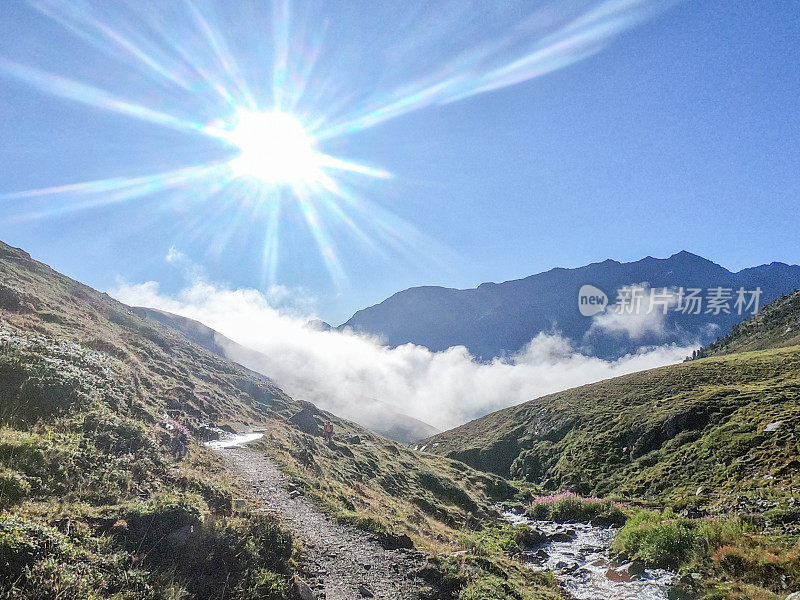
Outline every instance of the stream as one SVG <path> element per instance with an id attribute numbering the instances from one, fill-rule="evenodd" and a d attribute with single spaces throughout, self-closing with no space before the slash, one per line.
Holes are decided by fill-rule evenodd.
<path id="1" fill-rule="evenodd" d="M 237 447 L 262 438 L 264 434 L 260 432 L 251 432 L 253 433 L 237 434 L 229 434 L 217 440 L 206 442 L 206 446 L 216 450 Z"/>
<path id="2" fill-rule="evenodd" d="M 548 539 L 526 551 L 530 569 L 551 570 L 574 600 L 667 600 L 671 598 L 669 591 L 679 578 L 677 574 L 659 569 L 644 569 L 633 563 L 621 563 L 610 556 L 610 547 L 618 530 L 579 523 L 560 524 L 548 521 L 537 521 L 511 513 L 504 513 L 505 518 L 515 524 L 526 524 L 546 535 Z"/>

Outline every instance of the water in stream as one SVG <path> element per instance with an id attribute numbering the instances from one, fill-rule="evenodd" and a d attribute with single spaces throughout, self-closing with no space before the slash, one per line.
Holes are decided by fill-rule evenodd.
<path id="1" fill-rule="evenodd" d="M 610 547 L 616 533 L 615 529 L 577 523 L 561 524 L 545 521 L 536 521 L 510 513 L 505 513 L 506 518 L 515 524 L 524 523 L 534 527 L 549 537 L 554 536 L 558 539 L 572 538 L 567 541 L 548 541 L 527 551 L 531 568 L 552 571 L 572 597 L 576 600 L 669 600 L 669 589 L 678 581 L 678 574 L 659 569 L 645 569 L 635 576 L 630 576 L 628 569 L 610 556 Z"/>
<path id="2" fill-rule="evenodd" d="M 237 434 L 233 434 L 222 437 L 218 440 L 210 441 L 205 444 L 212 449 L 222 449 L 242 446 L 250 442 L 255 441 L 263 437 L 264 434 L 259 432 L 253 432 L 255 433 Z"/>

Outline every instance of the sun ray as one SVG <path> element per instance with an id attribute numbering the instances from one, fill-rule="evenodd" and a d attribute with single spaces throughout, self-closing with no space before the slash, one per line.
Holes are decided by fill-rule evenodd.
<path id="1" fill-rule="evenodd" d="M 267 225 L 264 231 L 264 241 L 262 255 L 262 268 L 261 279 L 262 287 L 271 287 L 277 283 L 277 272 L 279 256 L 279 224 L 281 208 L 281 201 L 278 195 L 269 203 L 267 219 Z"/>
<path id="2" fill-rule="evenodd" d="M 172 171 L 132 178 L 113 178 L 7 194 L 0 196 L 0 201 L 42 198 L 56 196 L 66 196 L 69 201 L 59 205 L 54 202 L 47 209 L 33 210 L 17 215 L 16 220 L 20 221 L 36 219 L 90 209 L 100 208 L 108 205 L 148 196 L 174 188 L 183 188 L 190 183 L 194 185 L 204 181 L 218 181 L 225 168 L 218 164 L 210 164 L 183 168 Z M 79 196 L 87 196 L 93 199 L 75 202 L 70 199 Z"/>
<path id="3" fill-rule="evenodd" d="M 0 71 L 46 93 L 59 97 L 156 124 L 183 132 L 200 133 L 208 135 L 219 134 L 209 125 L 191 122 L 148 107 L 118 98 L 104 90 L 35 68 L 23 65 L 0 57 Z"/>
<path id="4" fill-rule="evenodd" d="M 352 115 L 331 123 L 317 133 L 319 139 L 327 139 L 371 127 L 406 114 L 429 106 L 446 104 L 536 78 L 580 61 L 598 52 L 624 31 L 673 5 L 679 0 L 665 0 L 661 3 L 650 0 L 606 0 L 588 9 L 578 17 L 545 36 L 528 42 L 521 38 L 512 44 L 509 39 L 496 43 L 489 43 L 464 52 L 444 65 L 437 65 L 436 74 L 422 77 L 419 82 L 403 85 L 391 93 L 382 95 L 390 101 L 378 102 L 371 100 L 352 111 Z M 517 51 L 509 56 L 509 45 Z M 526 27 L 519 27 L 519 31 L 525 32 Z"/>
<path id="5" fill-rule="evenodd" d="M 105 6 L 86 2 L 60 3 L 53 0 L 29 0 L 36 10 L 140 78 L 125 91 L 125 99 L 100 86 L 0 57 L 0 73 L 50 95 L 187 134 L 200 135 L 219 144 L 219 155 L 208 163 L 137 177 L 116 177 L 0 195 L 4 203 L 25 202 L 23 218 L 39 218 L 134 200 L 176 189 L 184 194 L 164 194 L 164 202 L 205 202 L 215 217 L 197 214 L 186 218 L 189 237 L 213 237 L 215 250 L 222 253 L 240 232 L 257 223 L 265 228 L 261 245 L 262 278 L 274 283 L 277 275 L 280 227 L 293 205 L 301 212 L 331 279 L 340 289 L 347 277 L 334 243 L 341 231 L 377 255 L 424 253 L 430 259 L 449 255 L 448 251 L 379 203 L 369 201 L 358 189 L 372 179 L 384 185 L 393 178 L 390 171 L 326 152 L 330 141 L 431 106 L 442 105 L 539 77 L 587 58 L 609 45 L 620 34 L 679 0 L 584 0 L 567 8 L 563 3 L 527 8 L 524 19 L 498 5 L 497 27 L 478 23 L 468 2 L 411 10 L 402 18 L 403 39 L 391 39 L 391 30 L 373 32 L 376 42 L 394 46 L 384 49 L 396 67 L 377 74 L 361 92 L 348 90 L 348 75 L 363 71 L 349 62 L 364 56 L 344 50 L 341 57 L 332 56 L 327 45 L 337 41 L 328 21 L 313 11 L 320 7 L 281 0 L 217 14 L 209 4 L 189 3 Z M 401 59 L 412 54 L 427 57 L 432 47 L 447 47 L 445 51 L 418 62 Z M 232 35 L 222 35 L 231 18 L 241 20 Z"/>
<path id="6" fill-rule="evenodd" d="M 119 31 L 90 14 L 88 6 L 65 2 L 47 2 L 40 0 L 29 0 L 38 11 L 57 22 L 73 34 L 106 53 L 110 53 L 109 47 L 119 49 L 124 55 L 133 59 L 132 64 L 140 65 L 139 70 L 148 75 L 154 73 L 165 81 L 178 86 L 188 91 L 192 89 L 191 84 L 177 74 L 176 69 L 168 67 L 149 53 L 145 51 L 127 38 Z"/>
<path id="7" fill-rule="evenodd" d="M 249 90 L 241 74 L 241 70 L 229 49 L 224 39 L 206 19 L 196 6 L 189 2 L 187 6 L 191 16 L 208 42 L 215 56 L 220 63 L 221 71 L 229 76 L 234 84 L 243 105 L 250 110 L 255 110 L 257 106 L 256 100 Z"/>

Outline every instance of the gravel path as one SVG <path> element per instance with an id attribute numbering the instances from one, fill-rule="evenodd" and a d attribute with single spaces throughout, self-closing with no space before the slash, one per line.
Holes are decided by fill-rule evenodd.
<path id="1" fill-rule="evenodd" d="M 310 501 L 297 494 L 289 492 L 286 478 L 269 458 L 254 450 L 244 447 L 216 448 L 229 469 L 250 485 L 256 498 L 264 510 L 278 517 L 293 534 L 304 543 L 305 559 L 302 566 L 305 580 L 317 599 L 336 600 L 359 600 L 363 598 L 374 598 L 384 600 L 419 600 L 418 589 L 426 584 L 416 574 L 427 564 L 424 554 L 415 551 L 386 550 L 368 533 L 340 525 L 324 514 Z"/>

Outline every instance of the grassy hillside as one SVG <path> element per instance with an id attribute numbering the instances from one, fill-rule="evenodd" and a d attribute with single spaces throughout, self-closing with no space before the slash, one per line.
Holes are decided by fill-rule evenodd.
<path id="1" fill-rule="evenodd" d="M 730 333 L 720 338 L 713 343 L 699 351 L 698 358 L 743 352 L 800 345 L 800 290 L 779 298 L 765 307 L 754 317 L 734 327 Z"/>
<path id="2" fill-rule="evenodd" d="M 260 514 L 231 516 L 231 497 L 242 494 L 221 470 L 220 460 L 199 443 L 213 426 L 259 426 L 268 432 L 261 446 L 284 466 L 303 492 L 317 499 L 331 513 L 392 543 L 408 544 L 407 535 L 438 558 L 429 577 L 437 590 L 431 597 L 475 597 L 474 589 L 492 589 L 493 598 L 523 598 L 555 598 L 553 578 L 526 573 L 499 545 L 477 557 L 471 551 L 454 558 L 471 529 L 484 529 L 485 535 L 514 540 L 493 515 L 490 504 L 514 491 L 501 480 L 442 457 L 422 455 L 312 407 L 316 419 L 333 419 L 338 440 L 331 445 L 293 425 L 289 418 L 308 405 L 292 400 L 265 378 L 213 354 L 168 327 L 140 317 L 125 306 L 34 261 L 25 252 L 0 244 L 0 598 L 110 598 L 135 600 L 169 598 L 291 598 L 289 581 L 303 552 L 279 524 Z M 181 459 L 173 454 L 169 419 L 185 424 L 195 436 L 188 457 Z"/>
<path id="3" fill-rule="evenodd" d="M 267 373 L 271 362 L 267 356 L 233 341 L 216 331 L 197 321 L 167 312 L 145 307 L 132 307 L 136 314 L 169 326 L 183 334 L 191 341 L 205 348 L 216 355 L 233 361 L 256 372 Z M 393 410 L 389 405 L 368 397 L 355 397 L 350 399 L 358 409 L 349 408 L 351 414 L 347 416 L 354 421 L 384 437 L 403 443 L 409 444 L 418 440 L 439 433 L 437 429 L 423 422 Z M 311 390 L 305 390 L 312 395 L 307 400 L 316 400 L 316 394 Z M 296 379 L 301 382 L 300 389 L 304 387 L 301 376 Z"/>
<path id="4" fill-rule="evenodd" d="M 800 481 L 799 447 L 800 421 L 800 346 L 782 347 L 794 340 L 800 316 L 800 291 L 780 298 L 701 353 L 710 357 L 637 373 L 556 393 L 492 414 L 424 441 L 425 450 L 458 459 L 483 470 L 542 484 L 548 489 L 568 489 L 601 495 L 616 494 L 655 501 L 682 500 L 705 505 L 726 505 L 741 494 L 787 496 Z M 731 353 L 756 347 L 759 351 Z"/>
<path id="5" fill-rule="evenodd" d="M 788 592 L 800 588 L 800 496 L 800 346 L 790 346 L 800 312 L 800 293 L 784 297 L 704 351 L 705 358 L 625 376 L 557 393 L 497 412 L 426 440 L 423 449 L 462 461 L 477 468 L 534 484 L 551 491 L 569 490 L 580 495 L 623 501 L 629 520 L 615 541 L 615 549 L 629 558 L 698 574 L 695 597 L 783 600 Z M 593 512 L 609 505 L 568 495 L 552 501 L 539 499 L 524 508 L 534 517 L 592 518 Z M 647 507 L 637 513 L 631 506 Z"/>

